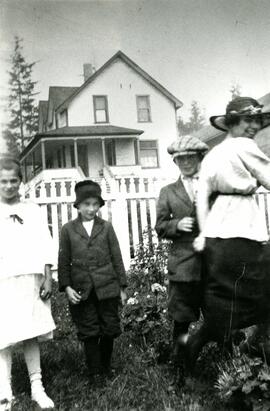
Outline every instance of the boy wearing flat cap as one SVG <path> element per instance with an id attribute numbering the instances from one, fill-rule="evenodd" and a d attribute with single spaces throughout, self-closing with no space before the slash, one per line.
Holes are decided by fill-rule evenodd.
<path id="1" fill-rule="evenodd" d="M 109 372 L 114 339 L 121 334 L 119 313 L 118 312 L 120 295 L 123 305 L 126 300 L 125 288 L 126 284 L 126 275 L 117 237 L 111 224 L 97 216 L 98 211 L 104 204 L 99 184 L 90 180 L 86 180 L 76 184 L 75 188 L 76 198 L 74 205 L 78 210 L 78 218 L 65 224 L 62 228 L 60 242 L 58 267 L 59 291 L 65 291 L 68 299 L 72 319 L 76 327 L 79 340 L 83 342 L 87 364 L 91 381 L 94 382 L 101 374 Z"/>
<path id="2" fill-rule="evenodd" d="M 177 361 L 179 359 L 180 347 L 184 347 L 187 341 L 189 326 L 191 322 L 198 320 L 201 302 L 202 286 L 201 288 L 202 265 L 202 258 L 200 254 L 196 253 L 193 247 L 193 242 L 199 232 L 196 217 L 195 200 L 200 163 L 204 155 L 208 151 L 208 146 L 200 140 L 192 136 L 183 136 L 170 145 L 167 150 L 180 171 L 180 176 L 177 181 L 162 188 L 158 199 L 156 229 L 159 237 L 172 240 L 172 243 L 168 259 L 169 293 L 168 308 L 169 314 L 174 322 L 173 338 L 174 344 L 174 353 Z"/>

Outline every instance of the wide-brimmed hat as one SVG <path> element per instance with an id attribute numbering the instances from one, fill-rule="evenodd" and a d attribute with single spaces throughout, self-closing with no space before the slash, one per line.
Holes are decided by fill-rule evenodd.
<path id="1" fill-rule="evenodd" d="M 99 184 L 91 180 L 85 180 L 79 182 L 75 185 L 75 189 L 76 199 L 74 203 L 74 207 L 77 208 L 80 203 L 85 200 L 91 197 L 97 198 L 99 201 L 101 208 L 105 203 L 101 195 L 101 188 Z"/>
<path id="2" fill-rule="evenodd" d="M 270 112 L 262 112 L 263 106 L 256 100 L 250 97 L 237 97 L 228 103 L 225 114 L 210 117 L 210 121 L 211 125 L 218 129 L 222 131 L 227 131 L 228 129 L 225 123 L 226 118 L 230 117 L 255 116 L 260 116 L 262 125 L 261 129 L 270 125 Z"/>
<path id="3" fill-rule="evenodd" d="M 185 155 L 190 155 L 197 154 L 199 153 L 204 154 L 208 151 L 209 147 L 202 141 L 198 138 L 190 135 L 186 135 L 180 137 L 171 144 L 169 145 L 167 149 L 168 153 L 172 156 L 173 160 L 177 157 Z"/>

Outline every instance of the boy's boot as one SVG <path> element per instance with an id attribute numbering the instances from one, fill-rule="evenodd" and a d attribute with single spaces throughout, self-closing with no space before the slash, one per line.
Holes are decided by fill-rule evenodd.
<path id="1" fill-rule="evenodd" d="M 36 402 L 42 410 L 43 409 L 53 409 L 54 405 L 53 401 L 49 398 L 45 391 L 42 383 L 41 374 L 40 372 L 36 372 L 30 375 L 31 390 L 31 394 L 32 400 Z"/>
<path id="2" fill-rule="evenodd" d="M 114 338 L 106 335 L 100 338 L 100 346 L 101 362 L 103 369 L 104 373 L 110 376 L 112 371 L 111 368 L 111 360 L 113 349 L 114 342 Z"/>
<path id="3" fill-rule="evenodd" d="M 173 358 L 175 371 L 174 380 L 174 385 L 181 386 L 185 384 L 185 364 L 184 360 L 185 356 L 186 345 L 188 334 L 189 322 L 182 323 L 175 321 L 173 331 Z"/>
<path id="4" fill-rule="evenodd" d="M 186 348 L 185 365 L 185 369 L 191 374 L 193 374 L 196 363 L 197 360 L 201 351 L 205 344 L 209 342 L 211 339 L 211 331 L 208 325 L 204 324 L 203 324 L 199 330 L 189 337 L 187 343 Z"/>
<path id="5" fill-rule="evenodd" d="M 86 359 L 86 363 L 88 368 L 89 378 L 91 383 L 98 383 L 99 377 L 102 373 L 101 358 L 99 341 L 99 337 L 89 337 L 88 339 L 84 341 L 84 346 Z"/>

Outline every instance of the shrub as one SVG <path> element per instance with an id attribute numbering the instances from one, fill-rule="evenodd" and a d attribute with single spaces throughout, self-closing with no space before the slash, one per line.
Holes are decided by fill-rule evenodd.
<path id="1" fill-rule="evenodd" d="M 219 374 L 217 382 L 215 386 L 218 391 L 220 399 L 225 403 L 231 403 L 238 406 L 238 409 L 243 409 L 258 411 L 268 411 L 270 408 L 270 370 L 267 364 L 259 358 L 251 358 L 245 355 L 241 354 L 236 347 L 233 357 L 230 360 L 220 364 L 219 367 Z"/>
<path id="2" fill-rule="evenodd" d="M 170 344 L 171 325 L 168 320 L 167 305 L 167 289 L 168 281 L 166 276 L 167 272 L 167 260 L 169 243 L 165 241 L 159 242 L 153 233 L 151 237 L 148 232 L 143 234 L 143 239 L 136 249 L 135 254 L 129 273 L 128 299 L 127 304 L 123 309 L 122 316 L 124 331 L 129 331 L 133 341 L 143 349 L 146 357 L 146 361 L 157 360 L 164 360 L 167 356 Z"/>

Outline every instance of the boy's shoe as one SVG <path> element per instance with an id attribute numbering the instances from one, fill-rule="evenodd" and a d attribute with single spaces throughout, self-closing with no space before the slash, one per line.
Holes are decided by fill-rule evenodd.
<path id="1" fill-rule="evenodd" d="M 101 388 L 105 385 L 105 378 L 103 374 L 101 373 L 98 373 L 94 374 L 89 374 L 88 381 L 90 385 L 94 387 Z"/>

